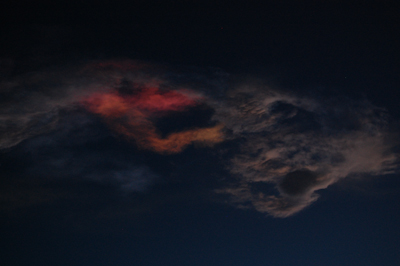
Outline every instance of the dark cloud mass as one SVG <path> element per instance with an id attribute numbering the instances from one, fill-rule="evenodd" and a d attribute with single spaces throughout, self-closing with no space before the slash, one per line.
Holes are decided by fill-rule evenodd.
<path id="1" fill-rule="evenodd" d="M 373 106 L 366 101 L 355 101 L 338 97 L 307 97 L 271 88 L 253 80 L 238 83 L 232 82 L 227 74 L 215 69 L 208 73 L 195 70 L 190 73 L 163 66 L 159 66 L 130 61 L 88 62 L 79 66 L 38 71 L 6 78 L 1 82 L 0 133 L 0 148 L 4 152 L 18 152 L 32 156 L 24 174 L 46 178 L 79 178 L 99 183 L 116 185 L 126 191 L 144 191 L 163 176 L 149 165 L 151 154 L 163 156 L 185 152 L 189 147 L 220 150 L 218 144 L 223 143 L 231 157 L 215 164 L 225 165 L 231 179 L 223 181 L 214 191 L 229 198 L 229 203 L 242 208 L 252 208 L 276 217 L 287 217 L 307 207 L 319 197 L 316 191 L 324 189 L 342 179 L 361 174 L 380 175 L 394 172 L 397 167 L 397 155 L 390 150 L 395 145 L 387 128 L 385 111 Z M 199 119 L 199 124 L 194 122 L 195 116 L 180 116 L 176 114 L 193 113 L 202 108 L 207 111 L 210 120 Z M 192 120 L 184 126 L 165 125 L 166 121 L 171 121 L 178 117 Z M 263 184 L 273 189 L 262 189 Z"/>
<path id="2" fill-rule="evenodd" d="M 318 176 L 316 173 L 306 169 L 301 169 L 289 173 L 285 176 L 284 176 L 282 181 L 279 185 L 280 190 L 285 194 L 293 196 L 303 194 L 306 192 L 318 183 Z"/>

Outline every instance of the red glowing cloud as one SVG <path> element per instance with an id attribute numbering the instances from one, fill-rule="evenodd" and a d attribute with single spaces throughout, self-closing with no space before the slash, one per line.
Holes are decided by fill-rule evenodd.
<path id="1" fill-rule="evenodd" d="M 201 97 L 193 95 L 189 96 L 177 91 L 161 91 L 157 88 L 148 88 L 135 95 L 120 95 L 116 93 L 101 93 L 95 94 L 84 100 L 84 103 L 90 111 L 108 117 L 116 117 L 121 116 L 132 110 L 137 110 L 146 111 L 149 113 L 175 111 L 182 111 L 189 107 L 197 105 Z"/>
<path id="2" fill-rule="evenodd" d="M 131 105 L 138 109 L 147 110 L 152 112 L 159 111 L 182 111 L 188 107 L 197 105 L 201 97 L 197 96 L 189 96 L 177 91 L 169 91 L 163 92 L 156 88 L 149 88 L 144 90 L 139 94 L 135 96 L 128 99 Z"/>
<path id="3" fill-rule="evenodd" d="M 202 98 L 192 93 L 175 91 L 161 91 L 160 89 L 151 87 L 139 91 L 131 95 L 121 95 L 115 92 L 93 94 L 82 102 L 89 111 L 104 117 L 112 129 L 129 138 L 134 140 L 139 147 L 152 150 L 161 153 L 176 153 L 180 152 L 187 146 L 194 142 L 210 145 L 223 141 L 222 125 L 218 125 L 210 128 L 199 128 L 173 133 L 165 138 L 161 137 L 151 120 L 155 116 L 159 116 L 169 112 L 183 111 L 188 108 L 197 105 Z"/>

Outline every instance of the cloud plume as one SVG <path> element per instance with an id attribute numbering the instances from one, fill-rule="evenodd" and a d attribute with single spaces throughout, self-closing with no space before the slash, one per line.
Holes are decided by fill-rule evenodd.
<path id="1" fill-rule="evenodd" d="M 354 102 L 343 99 L 339 101 L 324 99 L 315 100 L 309 97 L 302 97 L 273 90 L 265 86 L 259 87 L 246 84 L 231 91 L 224 104 L 218 104 L 215 119 L 225 124 L 232 132 L 230 138 L 241 139 L 240 151 L 231 160 L 229 170 L 236 176 L 238 181 L 223 189 L 217 191 L 229 195 L 232 203 L 242 208 L 252 208 L 276 217 L 285 217 L 295 214 L 317 200 L 319 196 L 316 192 L 344 178 L 355 175 L 366 174 L 378 175 L 389 173 L 395 169 L 397 164 L 397 156 L 390 150 L 394 143 L 390 143 L 386 131 L 385 115 L 384 111 L 371 105 L 367 102 Z"/>

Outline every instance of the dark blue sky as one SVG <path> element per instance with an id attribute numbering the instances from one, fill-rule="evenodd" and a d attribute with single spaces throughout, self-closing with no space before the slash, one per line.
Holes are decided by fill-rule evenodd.
<path id="1" fill-rule="evenodd" d="M 99 4 L 92 1 L 40 2 L 9 1 L 1 6 L 0 80 L 0 121 L 0 256 L 4 265 L 350 265 L 398 265 L 400 261 L 399 201 L 400 187 L 398 169 L 400 65 L 399 4 L 391 1 L 328 1 L 236 3 L 197 1 L 137 1 Z M 217 128 L 220 123 L 224 125 L 218 136 L 199 140 L 192 133 L 190 141 L 175 152 L 159 148 L 158 143 L 175 133 Z M 100 102 L 109 97 L 118 102 L 105 112 Z M 160 105 L 165 100 L 187 99 L 186 105 Z M 130 107 L 120 114 L 120 106 Z"/>

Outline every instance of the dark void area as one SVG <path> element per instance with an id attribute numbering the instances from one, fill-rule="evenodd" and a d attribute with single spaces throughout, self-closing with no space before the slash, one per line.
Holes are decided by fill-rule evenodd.
<path id="1" fill-rule="evenodd" d="M 127 80 L 125 79 L 124 78 L 121 82 L 120 87 L 117 88 L 117 91 L 119 95 L 124 96 L 130 96 L 134 94 L 140 88 L 137 88 L 137 85 L 133 84 Z"/>
<path id="2" fill-rule="evenodd" d="M 279 188 L 285 193 L 291 196 L 294 196 L 302 194 L 306 192 L 309 188 L 318 183 L 318 179 L 319 175 L 316 173 L 306 169 L 302 169 L 287 174 L 279 185 Z"/>
<path id="3" fill-rule="evenodd" d="M 276 194 L 276 189 L 275 189 L 273 184 L 272 183 L 260 182 L 255 182 L 251 183 L 251 188 L 250 186 L 251 191 L 253 194 L 257 194 L 262 193 L 268 195 L 272 195 Z"/>
<path id="4" fill-rule="evenodd" d="M 118 94 L 122 97 L 126 96 L 129 97 L 138 96 L 143 93 L 145 93 L 145 91 L 149 89 L 146 85 L 140 84 L 130 81 L 126 79 L 123 79 L 119 85 L 119 87 L 115 89 Z"/>
<path id="5" fill-rule="evenodd" d="M 165 137 L 172 133 L 197 128 L 201 128 L 213 126 L 212 122 L 210 120 L 215 111 L 210 107 L 205 104 L 203 104 L 188 109 L 183 111 L 170 113 L 166 116 L 160 117 L 156 122 L 156 126 L 163 137 Z"/>
<path id="6" fill-rule="evenodd" d="M 317 131 L 321 129 L 321 126 L 315 113 L 306 110 L 298 107 L 291 104 L 280 101 L 277 101 L 271 108 L 271 114 L 276 115 L 274 116 L 279 116 L 279 120 L 276 125 L 281 128 L 283 127 L 287 128 L 291 131 L 295 131 L 299 133 L 310 131 Z"/>

